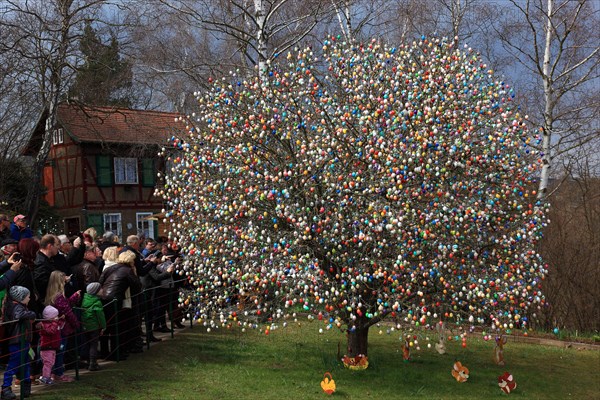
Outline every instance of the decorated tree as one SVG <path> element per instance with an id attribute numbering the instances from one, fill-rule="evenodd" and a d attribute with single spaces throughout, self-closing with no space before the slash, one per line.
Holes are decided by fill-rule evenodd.
<path id="1" fill-rule="evenodd" d="M 545 302 L 538 288 L 545 271 L 535 246 L 544 223 L 544 208 L 536 202 L 534 177 L 541 163 L 528 144 L 532 141 L 509 87 L 494 75 L 471 49 L 461 50 L 443 40 L 423 40 L 394 49 L 376 41 L 360 45 L 333 37 L 324 42 L 321 57 L 310 49 L 294 51 L 270 67 L 267 81 L 232 74 L 212 82 L 210 91 L 197 93 L 199 111 L 186 119 L 188 136 L 172 137 L 172 169 L 166 173 L 164 188 L 158 190 L 168 204 L 167 216 L 175 225 L 172 234 L 188 255 L 185 268 L 196 291 L 187 299 L 194 307 L 195 317 L 214 327 L 238 324 L 247 327 L 275 321 L 300 311 L 348 333 L 348 356 L 367 355 L 368 329 L 386 317 L 402 324 L 430 327 L 444 320 L 466 325 L 486 324 L 502 330 L 528 326 L 528 310 Z"/>

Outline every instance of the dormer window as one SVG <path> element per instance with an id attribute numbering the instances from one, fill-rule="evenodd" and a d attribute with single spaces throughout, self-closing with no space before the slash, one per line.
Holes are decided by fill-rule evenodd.
<path id="1" fill-rule="evenodd" d="M 59 128 L 54 130 L 53 129 L 52 137 L 52 141 L 53 145 L 62 144 L 64 141 L 64 137 L 63 128 Z"/>

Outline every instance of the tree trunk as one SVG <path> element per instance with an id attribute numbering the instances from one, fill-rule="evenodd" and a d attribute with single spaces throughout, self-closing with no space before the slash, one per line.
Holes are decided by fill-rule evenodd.
<path id="1" fill-rule="evenodd" d="M 537 198 L 542 199 L 546 198 L 552 158 L 551 147 L 553 128 L 553 124 L 554 120 L 552 115 L 553 103 L 553 92 L 551 80 L 550 62 L 551 52 L 551 38 L 553 26 L 552 27 L 553 0 L 547 0 L 547 10 L 545 32 L 544 55 L 542 69 L 542 78 L 544 90 L 544 109 L 543 116 L 544 120 L 542 144 L 542 171 L 541 169 Z"/>
<path id="2" fill-rule="evenodd" d="M 57 102 L 58 94 L 51 101 L 47 118 L 45 122 L 45 128 L 41 147 L 37 155 L 33 166 L 31 183 L 26 202 L 27 214 L 31 229 L 35 231 L 37 227 L 37 217 L 41 198 L 43 190 L 43 178 L 44 168 L 49 155 L 52 137 L 52 132 L 56 124 Z"/>
<path id="3" fill-rule="evenodd" d="M 70 10 L 74 0 L 59 0 L 55 3 L 58 6 L 60 30 L 60 35 L 58 38 L 58 47 L 56 51 L 52 53 L 51 58 L 47 60 L 48 64 L 44 68 L 49 75 L 47 83 L 48 87 L 42 87 L 44 101 L 44 105 L 48 110 L 48 115 L 45 124 L 45 130 L 41 147 L 37 155 L 33 166 L 31 188 L 28 194 L 26 204 L 29 223 L 34 231 L 37 226 L 37 216 L 42 193 L 42 188 L 44 168 L 49 154 L 52 141 L 52 133 L 56 126 L 58 104 L 65 85 L 63 77 L 63 71 L 67 64 L 68 51 L 72 38 L 70 33 L 74 16 Z M 87 8 L 87 6 L 80 9 L 82 10 Z"/>
<path id="4" fill-rule="evenodd" d="M 262 0 L 254 0 L 255 10 L 255 15 L 257 27 L 256 38 L 257 42 L 258 64 L 259 74 L 261 81 L 265 81 L 267 76 L 268 45 L 267 42 L 268 40 L 266 32 L 266 27 L 267 19 L 265 7 Z"/>
<path id="5" fill-rule="evenodd" d="M 366 327 L 358 328 L 352 331 L 349 330 L 347 334 L 347 356 L 352 357 L 360 355 L 368 356 L 368 340 L 369 326 Z"/>

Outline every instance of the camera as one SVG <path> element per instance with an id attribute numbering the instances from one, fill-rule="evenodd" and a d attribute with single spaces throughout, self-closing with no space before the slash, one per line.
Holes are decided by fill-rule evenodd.
<path id="1" fill-rule="evenodd" d="M 22 260 L 21 254 L 19 253 L 13 253 L 13 257 L 12 258 L 14 262 L 18 262 Z"/>
<path id="2" fill-rule="evenodd" d="M 160 257 L 161 259 L 163 255 L 161 251 L 155 251 L 157 252 L 153 253 L 154 256 L 160 259 Z"/>

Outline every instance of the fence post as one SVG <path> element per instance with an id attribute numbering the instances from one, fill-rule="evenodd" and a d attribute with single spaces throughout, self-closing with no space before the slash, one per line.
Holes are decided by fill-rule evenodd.
<path id="1" fill-rule="evenodd" d="M 74 346 L 75 352 L 75 379 L 79 381 L 79 363 L 80 357 L 79 340 L 79 336 L 81 333 L 81 327 L 78 327 L 75 333 L 74 338 L 75 342 Z M 79 316 L 79 321 L 81 321 L 81 316 Z M 65 349 L 65 355 L 68 354 L 66 353 L 67 349 Z"/>
<path id="2" fill-rule="evenodd" d="M 147 293 L 148 289 L 143 289 L 142 294 L 143 294 L 144 312 L 144 322 L 146 334 L 145 337 L 146 347 L 147 351 L 150 347 L 150 339 L 153 335 L 152 330 L 152 321 L 149 322 L 150 313 L 148 309 L 148 304 Z"/>
<path id="3" fill-rule="evenodd" d="M 28 362 L 27 357 L 29 357 L 29 351 L 25 349 L 25 321 L 19 321 L 18 324 L 19 324 L 20 344 L 19 349 L 20 353 L 20 357 L 19 376 L 21 377 L 20 382 L 21 380 L 20 387 L 20 399 L 25 399 L 25 386 L 24 382 L 26 379 L 30 379 L 30 377 L 25 377 L 25 362 Z"/>
<path id="4" fill-rule="evenodd" d="M 118 302 L 115 300 L 113 300 L 115 328 L 114 332 L 115 336 L 116 349 L 112 349 L 116 351 L 116 356 L 117 362 L 120 362 L 120 348 L 119 329 Z"/>
<path id="5" fill-rule="evenodd" d="M 168 305 L 169 309 L 168 312 L 170 323 L 171 338 L 173 339 L 174 337 L 174 331 L 173 320 L 174 322 L 173 313 L 173 300 L 174 284 L 174 280 L 173 282 L 173 287 L 169 287 L 169 289 L 167 293 L 168 299 Z"/>

